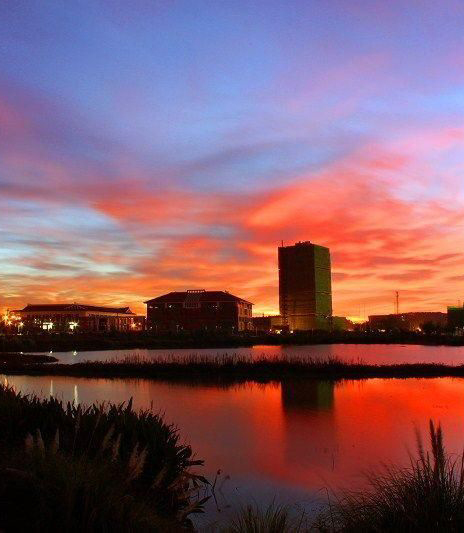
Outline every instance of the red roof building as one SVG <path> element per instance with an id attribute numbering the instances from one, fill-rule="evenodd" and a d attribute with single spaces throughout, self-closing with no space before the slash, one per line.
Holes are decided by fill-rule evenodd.
<path id="1" fill-rule="evenodd" d="M 109 307 L 88 305 L 74 303 L 70 304 L 29 304 L 22 310 L 15 311 L 20 317 L 25 331 L 73 332 L 88 331 L 98 332 L 115 331 L 131 331 L 134 327 L 134 315 L 129 307 Z"/>
<path id="2" fill-rule="evenodd" d="M 253 331 L 252 316 L 252 303 L 224 291 L 208 291 L 202 290 L 190 290 L 182 292 L 172 292 L 144 302 L 147 306 L 147 326 L 149 330 L 160 332 L 204 331 L 221 331 L 231 333 Z"/>

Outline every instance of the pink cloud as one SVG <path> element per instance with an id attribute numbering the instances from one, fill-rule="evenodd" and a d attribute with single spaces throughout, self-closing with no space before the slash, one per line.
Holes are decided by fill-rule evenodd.
<path id="1" fill-rule="evenodd" d="M 92 302 L 129 304 L 141 313 L 143 299 L 172 290 L 196 287 L 226 289 L 255 302 L 257 311 L 278 312 L 276 249 L 280 241 L 310 240 L 331 247 L 333 261 L 335 313 L 345 315 L 357 314 L 359 307 L 364 305 L 369 313 L 390 311 L 393 291 L 400 290 L 404 296 L 404 309 L 443 310 L 464 287 L 461 271 L 464 257 L 458 246 L 464 236 L 464 199 L 455 175 L 449 176 L 434 160 L 464 144 L 463 128 L 444 128 L 403 132 L 394 142 L 368 140 L 350 154 L 316 171 L 304 171 L 290 181 L 254 192 L 216 193 L 198 191 L 177 179 L 189 169 L 200 172 L 222 166 L 247 152 L 246 148 L 228 151 L 174 169 L 150 169 L 128 153 L 111 152 L 105 165 L 86 160 L 52 157 L 41 151 L 19 146 L 6 152 L 3 162 L 15 179 L 2 184 L 2 229 L 37 242 L 27 244 L 33 254 L 11 260 L 19 272 L 1 278 L 7 288 L 7 305 L 16 307 L 29 301 L 84 300 Z M 41 228 L 33 219 L 44 220 L 61 209 L 73 207 L 102 217 L 112 228 L 76 231 L 72 235 L 58 224 Z M 0 103 L 0 122 L 13 136 L 28 137 L 31 125 L 27 114 Z M 17 203 L 34 204 L 37 213 L 20 213 Z M 437 183 L 437 172 L 441 170 L 438 193 L 427 195 L 429 189 Z M 107 264 L 109 268 L 98 271 L 99 266 Z"/>

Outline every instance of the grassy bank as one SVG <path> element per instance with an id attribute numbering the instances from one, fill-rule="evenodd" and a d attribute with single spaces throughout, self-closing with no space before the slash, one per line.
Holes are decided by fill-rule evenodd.
<path id="1" fill-rule="evenodd" d="M 290 379 L 322 379 L 327 380 L 381 378 L 413 378 L 464 377 L 464 365 L 457 366 L 434 363 L 371 365 L 360 362 L 344 362 L 337 359 L 297 358 L 254 359 L 239 356 L 235 357 L 218 356 L 213 358 L 192 356 L 188 357 L 174 357 L 164 360 L 145 360 L 134 357 L 116 361 L 96 362 L 84 362 L 72 364 L 53 364 L 13 362 L 4 364 L 0 363 L 0 372 L 7 374 L 52 375 L 83 377 L 126 378 L 139 378 L 178 381 L 212 383 L 238 383 L 247 381 L 266 382 Z"/>
<path id="2" fill-rule="evenodd" d="M 16 335 L 0 335 L 0 351 L 18 352 L 51 351 L 134 349 L 176 349 L 249 347 L 256 345 L 307 345 L 340 343 L 363 344 L 410 344 L 464 346 L 464 337 L 444 332 L 426 334 L 418 332 L 407 332 L 403 331 L 389 332 L 343 331 L 328 332 L 324 331 L 315 331 L 290 334 L 236 335 L 215 334 L 203 332 L 161 336 L 148 332 L 138 332 L 122 333 L 118 332 L 69 334 L 65 333 L 48 333 Z"/>
<path id="3" fill-rule="evenodd" d="M 65 405 L 52 398 L 45 400 L 21 395 L 6 387 L 0 387 L 0 520 L 0 531 L 175 531 L 192 528 L 188 515 L 202 509 L 199 487 L 207 481 L 191 472 L 191 468 L 203 462 L 193 460 L 191 447 L 182 444 L 175 428 L 165 424 L 160 417 L 149 412 L 134 413 L 130 402 L 126 405 L 91 406 L 85 409 L 69 404 Z"/>
<path id="4" fill-rule="evenodd" d="M 252 504 L 245 506 L 228 527 L 224 531 L 231 533 L 297 533 L 316 532 L 323 533 L 398 532 L 421 533 L 460 532 L 464 530 L 464 453 L 456 457 L 446 453 L 441 429 L 430 422 L 430 451 L 426 451 L 420 438 L 416 456 L 411 456 L 409 467 L 383 466 L 380 470 L 367 474 L 368 487 L 360 492 L 348 491 L 334 497 L 325 505 L 325 510 L 315 517 L 293 511 L 290 507 L 273 504 L 264 510 Z"/>
<path id="5" fill-rule="evenodd" d="M 430 425 L 430 451 L 426 451 L 422 442 L 419 438 L 416 457 L 411 457 L 409 467 L 385 466 L 381 471 L 367 474 L 368 488 L 364 491 L 346 492 L 334 500 L 334 504 L 314 524 L 319 531 L 329 531 L 353 533 L 363 531 L 402 532 L 464 532 L 464 453 L 457 457 L 446 453 L 441 427 L 436 428 L 431 420 Z"/>
<path id="6" fill-rule="evenodd" d="M 22 365 L 38 363 L 49 363 L 56 362 L 59 360 L 53 356 L 45 355 L 39 355 L 19 353 L 0 352 L 0 365 Z"/>

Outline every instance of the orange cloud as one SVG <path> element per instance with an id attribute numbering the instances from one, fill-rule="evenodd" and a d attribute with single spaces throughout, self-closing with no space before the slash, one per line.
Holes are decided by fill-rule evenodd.
<path id="1" fill-rule="evenodd" d="M 464 130 L 450 127 L 412 131 L 385 142 L 369 140 L 335 161 L 281 180 L 279 185 L 260 186 L 258 190 L 230 192 L 206 191 L 186 184 L 181 178 L 187 171 L 210 173 L 247 153 L 274 147 L 272 143 L 223 152 L 188 165 L 153 170 L 132 154 L 109 145 L 106 164 L 89 159 L 51 157 L 39 150 L 13 149 L 4 151 L 4 162 L 14 179 L 0 181 L 1 193 L 0 235 L 8 256 L 1 276 L 6 307 L 18 307 L 32 301 L 83 301 L 130 305 L 142 313 L 144 299 L 175 289 L 199 288 L 226 289 L 254 302 L 256 312 L 278 312 L 277 247 L 281 240 L 290 243 L 304 239 L 329 246 L 332 252 L 334 309 L 337 314 L 352 315 L 392 311 L 393 292 L 400 289 L 402 310 L 441 310 L 464 294 L 462 271 L 464 255 L 459 246 L 464 236 L 464 196 L 455 165 L 443 164 L 447 154 L 463 149 Z M 24 113 L 1 104 L 0 122 L 16 135 L 38 134 L 42 130 Z M 79 139 L 78 144 L 84 152 L 88 145 Z"/>

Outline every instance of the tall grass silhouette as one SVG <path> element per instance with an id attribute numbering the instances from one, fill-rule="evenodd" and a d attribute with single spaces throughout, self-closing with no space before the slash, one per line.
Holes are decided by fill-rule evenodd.
<path id="1" fill-rule="evenodd" d="M 161 417 L 149 411 L 134 412 L 131 400 L 126 404 L 92 405 L 86 408 L 69 403 L 65 404 L 53 398 L 42 400 L 32 396 L 24 396 L 7 387 L 0 387 L 0 525 L 0 530 L 61 531 L 136 531 L 177 530 L 182 527 L 191 527 L 189 515 L 203 510 L 203 490 L 208 480 L 192 471 L 193 467 L 202 465 L 203 461 L 194 459 L 191 448 L 181 442 L 176 428 L 163 422 Z"/>

